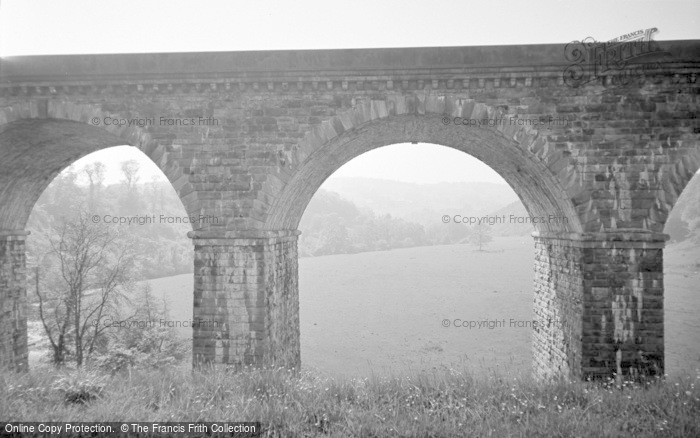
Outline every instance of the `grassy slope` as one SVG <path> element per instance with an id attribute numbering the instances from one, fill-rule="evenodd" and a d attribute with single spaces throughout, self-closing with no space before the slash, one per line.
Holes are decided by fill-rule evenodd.
<path id="1" fill-rule="evenodd" d="M 35 371 L 22 375 L 0 373 L 0 421 L 67 421 L 166 422 L 170 421 L 207 422 L 260 421 L 264 432 L 261 436 L 282 437 L 330 436 L 335 437 L 459 437 L 473 436 L 584 437 L 693 437 L 700 436 L 700 395 L 696 386 L 700 376 L 689 376 L 681 380 L 646 386 L 604 386 L 587 382 L 567 384 L 501 376 L 478 377 L 456 370 L 443 370 L 400 378 L 330 379 L 306 372 L 297 377 L 285 370 L 260 370 L 231 374 L 218 371 L 202 373 L 185 370 L 135 371 L 111 377 L 87 374 Z M 84 405 L 65 401 L 91 395 L 99 396 Z"/>
<path id="2" fill-rule="evenodd" d="M 442 326 L 442 319 L 506 319 L 527 320 L 532 318 L 532 272 L 533 254 L 531 237 L 496 238 L 489 248 L 492 252 L 480 253 L 465 245 L 450 245 L 300 259 L 300 306 L 303 365 L 323 372 L 365 376 L 390 370 L 398 374 L 407 371 L 454 365 L 479 369 L 507 368 L 511 371 L 529 371 L 531 366 L 531 331 L 527 328 L 468 329 Z M 671 375 L 700 368 L 700 328 L 694 313 L 700 308 L 699 276 L 700 249 L 688 244 L 670 246 L 665 252 L 666 274 L 666 332 L 667 372 Z M 171 319 L 188 320 L 192 314 L 192 275 L 180 275 L 151 281 L 155 291 L 162 291 L 172 298 Z"/>

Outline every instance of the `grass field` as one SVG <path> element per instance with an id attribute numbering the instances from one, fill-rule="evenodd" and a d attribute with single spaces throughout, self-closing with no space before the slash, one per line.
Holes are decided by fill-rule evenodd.
<path id="1" fill-rule="evenodd" d="M 504 375 L 475 376 L 467 372 L 452 369 L 397 377 L 378 377 L 348 379 L 322 377 L 313 372 L 292 373 L 287 370 L 247 370 L 236 374 L 211 369 L 203 373 L 183 368 L 168 368 L 156 370 L 135 370 L 110 376 L 92 372 L 60 370 L 45 372 L 34 370 L 22 375 L 0 372 L 0 420 L 19 422 L 40 421 L 75 422 L 86 421 L 130 423 L 135 422 L 159 423 L 176 421 L 221 423 L 239 421 L 260 422 L 263 437 L 512 437 L 700 437 L 700 400 L 697 385 L 700 375 L 642 385 L 614 385 L 589 382 L 536 382 L 531 379 Z"/>
<path id="2" fill-rule="evenodd" d="M 527 372 L 531 369 L 531 330 L 525 327 L 472 329 L 460 327 L 442 327 L 443 319 L 479 320 L 490 319 L 525 321 L 532 319 L 533 248 L 531 237 L 495 238 L 488 251 L 481 253 L 468 245 L 448 245 L 300 259 L 300 306 L 302 361 L 304 367 L 332 375 L 365 376 L 390 372 L 398 376 L 408 372 L 455 366 L 472 370 L 506 370 L 512 373 Z M 700 260 L 698 249 L 689 244 L 670 245 L 665 252 L 666 364 L 668 374 L 692 373 L 700 367 L 700 324 L 695 316 L 700 307 Z M 150 281 L 155 291 L 169 296 L 171 319 L 190 320 L 192 313 L 192 275 L 183 275 Z M 183 335 L 191 335 L 185 328 Z"/>

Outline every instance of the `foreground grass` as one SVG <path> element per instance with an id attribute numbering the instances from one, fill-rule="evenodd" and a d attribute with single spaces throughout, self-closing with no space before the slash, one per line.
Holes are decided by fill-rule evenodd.
<path id="1" fill-rule="evenodd" d="M 430 437 L 481 436 L 541 436 L 564 437 L 621 436 L 700 436 L 700 375 L 644 385 L 625 384 L 621 387 L 596 383 L 538 383 L 530 379 L 494 375 L 482 378 L 450 369 L 400 378 L 379 377 L 347 380 L 323 378 L 309 372 L 295 374 L 287 370 L 251 370 L 233 374 L 223 371 L 195 372 L 185 369 L 138 371 L 112 376 L 104 376 L 89 372 L 39 370 L 22 375 L 0 373 L 0 421 L 223 421 L 261 421 L 264 431 L 263 436 L 350 436 L 373 437 L 402 436 Z"/>

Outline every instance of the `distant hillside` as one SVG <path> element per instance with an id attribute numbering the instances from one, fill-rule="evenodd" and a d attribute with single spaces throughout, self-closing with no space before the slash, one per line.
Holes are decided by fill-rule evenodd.
<path id="1" fill-rule="evenodd" d="M 352 202 L 335 193 L 321 189 L 314 195 L 304 213 L 298 229 L 302 232 L 299 242 L 299 256 L 315 256 L 333 254 L 345 254 L 425 245 L 429 243 L 423 225 L 388 215 L 378 215 L 366 208 L 360 209 Z"/>
<path id="2" fill-rule="evenodd" d="M 518 200 L 502 208 L 495 211 L 490 214 L 492 216 L 505 217 L 505 223 L 497 223 L 492 226 L 492 234 L 499 236 L 529 236 L 535 229 L 532 224 L 514 222 L 510 220 L 511 216 L 520 218 L 530 216 L 520 200 Z"/>
<path id="3" fill-rule="evenodd" d="M 505 184 L 474 182 L 419 184 L 368 178 L 330 178 L 321 186 L 327 190 L 335 192 L 359 206 L 368 208 L 380 215 L 386 214 L 427 225 L 440 221 L 441 215 L 484 215 L 504 207 L 519 199 L 511 187 Z"/>
<path id="4" fill-rule="evenodd" d="M 400 218 L 423 225 L 429 242 L 441 244 L 459 242 L 464 230 L 458 230 L 454 223 L 446 226 L 439 219 L 444 215 L 481 216 L 485 215 L 498 216 L 505 215 L 507 220 L 511 215 L 522 217 L 529 216 L 520 200 L 510 186 L 503 184 L 476 182 L 425 184 L 419 184 L 368 178 L 329 178 L 321 188 L 335 192 L 361 209 L 368 209 L 380 215 L 389 214 L 396 218 Z M 696 175 L 684 190 L 670 214 L 664 229 L 671 237 L 671 242 L 679 242 L 690 239 L 700 244 L 700 178 Z M 535 229 L 529 224 L 507 223 L 489 225 L 491 232 L 494 236 L 505 236 L 528 235 Z"/>
<path id="5" fill-rule="evenodd" d="M 440 245 L 470 242 L 474 232 L 474 226 L 468 223 L 442 222 L 442 216 L 446 214 L 451 217 L 456 215 L 467 216 L 471 215 L 466 206 L 458 212 L 444 213 L 433 211 L 432 217 L 425 217 L 426 225 L 421 224 L 418 219 L 411 220 L 389 214 L 377 214 L 368 207 L 359 207 L 353 202 L 335 192 L 331 192 L 321 188 L 312 199 L 306 209 L 298 228 L 302 232 L 299 242 L 299 256 L 318 256 L 334 254 L 351 254 L 361 252 L 430 245 Z M 530 224 L 488 224 L 486 232 L 492 236 L 527 236 L 534 230 Z M 502 215 L 509 219 L 511 215 L 519 217 L 528 216 L 520 201 L 515 201 L 493 212 L 487 213 L 472 213 L 475 217 Z M 469 204 L 474 203 L 470 198 L 465 198 Z"/>

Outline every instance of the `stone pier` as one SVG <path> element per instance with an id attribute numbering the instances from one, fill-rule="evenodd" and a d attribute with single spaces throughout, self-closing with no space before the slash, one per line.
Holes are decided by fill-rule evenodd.
<path id="1" fill-rule="evenodd" d="M 534 355 L 538 377 L 567 376 L 578 378 L 609 378 L 612 373 L 633 378 L 662 375 L 664 367 L 663 315 L 663 249 L 668 236 L 664 234 L 630 232 L 606 233 L 567 234 L 563 233 L 535 233 L 535 319 L 540 323 L 534 330 Z"/>
<path id="2" fill-rule="evenodd" d="M 0 368 L 8 368 L 25 372 L 28 368 L 27 323 L 27 295 L 25 241 L 28 231 L 0 231 Z"/>
<path id="3" fill-rule="evenodd" d="M 298 290 L 297 231 L 262 232 L 236 233 L 235 237 L 224 234 L 191 232 L 195 250 L 194 320 L 195 324 L 193 358 L 195 366 L 203 364 L 224 365 L 239 368 L 243 365 L 294 368 L 300 367 L 300 346 Z"/>

